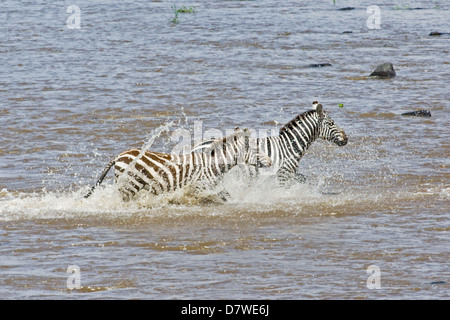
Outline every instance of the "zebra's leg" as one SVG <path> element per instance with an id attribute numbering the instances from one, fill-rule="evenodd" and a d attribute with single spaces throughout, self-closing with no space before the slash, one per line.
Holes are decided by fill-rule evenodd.
<path id="1" fill-rule="evenodd" d="M 282 168 L 277 172 L 277 181 L 279 186 L 286 187 L 290 187 L 296 183 L 304 183 L 306 182 L 306 178 L 304 175 L 288 169 Z"/>
<path id="2" fill-rule="evenodd" d="M 294 180 L 298 183 L 306 183 L 306 178 L 303 174 L 296 172 L 294 178 Z"/>
<path id="3" fill-rule="evenodd" d="M 143 190 L 148 190 L 149 186 L 142 178 L 135 174 L 131 172 L 122 172 L 116 169 L 115 174 L 115 183 L 117 188 L 121 195 L 124 202 L 127 202 L 134 198 L 139 191 L 145 189 Z M 128 176 L 123 176 L 125 174 Z"/>
<path id="4" fill-rule="evenodd" d="M 213 185 L 209 185 L 205 186 L 204 184 L 191 184 L 191 190 L 195 193 L 191 194 L 202 203 L 206 204 L 211 203 L 216 203 L 227 202 L 232 196 L 224 189 L 217 192 L 214 190 L 217 186 Z M 215 191 L 211 193 L 211 190 Z"/>
<path id="5" fill-rule="evenodd" d="M 222 188 L 218 193 L 217 191 L 216 195 L 221 201 L 226 202 L 230 199 L 231 199 L 231 196 L 226 189 L 222 187 Z M 220 187 L 223 182 L 223 177 L 221 177 L 217 180 L 212 182 L 210 184 L 211 189 L 219 189 L 217 188 L 218 186 Z"/>
<path id="6" fill-rule="evenodd" d="M 222 200 L 225 202 L 227 202 L 231 197 L 231 196 L 228 191 L 227 191 L 224 189 L 222 190 L 217 194 L 221 199 Z"/>
<path id="7" fill-rule="evenodd" d="M 248 176 L 248 180 L 253 182 L 254 181 L 260 176 L 260 173 L 258 169 L 261 168 L 256 166 L 251 165 L 246 167 L 246 172 Z"/>

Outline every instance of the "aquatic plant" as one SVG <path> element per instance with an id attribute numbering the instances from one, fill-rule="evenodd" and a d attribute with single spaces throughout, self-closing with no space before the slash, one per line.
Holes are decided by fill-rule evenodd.
<path id="1" fill-rule="evenodd" d="M 195 13 L 195 7 L 189 7 L 183 6 L 180 8 L 175 10 L 179 13 Z"/>
<path id="2" fill-rule="evenodd" d="M 179 21 L 178 14 L 183 13 L 196 13 L 196 11 L 195 7 L 191 6 L 188 7 L 184 6 L 177 8 L 175 4 L 172 4 L 172 10 L 174 14 L 174 18 L 170 21 L 174 24 L 177 24 Z"/>

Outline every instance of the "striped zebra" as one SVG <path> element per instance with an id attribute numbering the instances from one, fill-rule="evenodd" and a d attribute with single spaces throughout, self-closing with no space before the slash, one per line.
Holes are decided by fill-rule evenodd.
<path id="1" fill-rule="evenodd" d="M 84 197 L 88 198 L 93 192 L 95 188 L 101 184 L 111 167 L 115 166 L 115 181 L 124 200 L 129 200 L 141 190 L 146 190 L 156 195 L 167 192 L 173 191 L 191 184 L 205 188 L 216 185 L 223 175 L 236 165 L 245 164 L 257 167 L 267 167 L 271 165 L 271 160 L 267 155 L 256 153 L 254 149 L 250 147 L 250 130 L 236 128 L 234 133 L 222 139 L 217 139 L 210 143 L 201 146 L 187 154 L 170 154 L 147 151 L 143 152 L 139 149 L 130 149 L 121 153 L 107 165 L 96 183 Z"/>
<path id="2" fill-rule="evenodd" d="M 333 119 L 324 111 L 322 105 L 315 101 L 313 103 L 313 109 L 300 114 L 280 128 L 278 136 L 273 136 L 261 138 L 253 138 L 250 143 L 253 148 L 262 153 L 270 157 L 272 165 L 271 168 L 272 172 L 276 173 L 278 183 L 283 186 L 287 186 L 294 181 L 305 182 L 305 177 L 301 174 L 297 172 L 300 160 L 308 148 L 316 139 L 320 138 L 334 143 L 339 146 L 343 146 L 347 144 L 348 138 L 344 131 L 334 123 Z M 255 176 L 254 170 L 250 168 L 248 175 Z M 214 140 L 208 140 L 212 144 Z M 208 142 L 203 142 L 204 146 Z"/>
<path id="3" fill-rule="evenodd" d="M 264 152 L 271 158 L 273 166 L 276 170 L 278 180 L 282 185 L 292 181 L 305 182 L 305 177 L 297 172 L 299 163 L 309 146 L 318 138 L 334 143 L 339 146 L 344 146 L 348 143 L 348 138 L 343 129 L 336 125 L 334 121 L 323 109 L 322 105 L 315 101 L 313 103 L 313 109 L 300 114 L 280 128 L 279 135 L 265 138 L 258 138 L 256 142 L 257 150 Z"/>

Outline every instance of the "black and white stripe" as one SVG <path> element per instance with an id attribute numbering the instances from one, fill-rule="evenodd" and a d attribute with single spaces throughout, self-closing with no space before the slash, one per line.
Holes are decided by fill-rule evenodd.
<path id="1" fill-rule="evenodd" d="M 297 172 L 298 166 L 302 157 L 311 144 L 318 138 L 333 142 L 339 146 L 343 146 L 347 144 L 348 138 L 344 131 L 334 123 L 333 119 L 324 111 L 322 105 L 315 101 L 313 103 L 313 109 L 298 115 L 292 120 L 284 125 L 280 130 L 278 136 L 273 136 L 261 138 L 251 139 L 250 145 L 261 153 L 270 157 L 272 164 L 270 168 L 265 170 L 269 174 L 275 174 L 280 185 L 287 185 L 293 181 L 305 182 L 305 177 Z M 246 175 L 250 176 L 255 176 L 255 171 L 250 167 L 241 166 L 241 170 L 246 171 Z M 202 141 L 202 145 L 206 145 L 216 140 Z"/>
<path id="2" fill-rule="evenodd" d="M 105 168 L 97 182 L 84 198 L 89 197 L 97 186 L 101 183 L 111 167 L 115 167 L 116 184 L 124 199 L 129 199 L 143 189 L 155 195 L 176 190 L 194 183 L 199 183 L 200 188 L 215 185 L 225 173 L 235 166 L 241 164 L 249 164 L 253 166 L 262 166 L 266 167 L 271 165 L 270 157 L 255 152 L 256 150 L 250 147 L 249 142 L 250 132 L 246 129 L 242 130 L 237 127 L 233 134 L 225 138 L 215 140 L 211 143 L 199 147 L 187 154 L 169 154 L 135 149 L 131 149 L 121 153 Z"/>
<path id="3" fill-rule="evenodd" d="M 314 101 L 313 106 L 314 109 L 300 114 L 281 128 L 278 136 L 274 136 L 256 139 L 256 146 L 257 150 L 269 156 L 272 163 L 272 169 L 277 175 L 279 182 L 283 183 L 293 179 L 301 181 L 305 181 L 303 175 L 297 173 L 298 166 L 301 158 L 309 147 L 318 137 L 334 143 L 339 146 L 343 146 L 347 144 L 348 138 L 344 131 L 334 123 L 333 119 L 324 111 L 322 105 Z"/>

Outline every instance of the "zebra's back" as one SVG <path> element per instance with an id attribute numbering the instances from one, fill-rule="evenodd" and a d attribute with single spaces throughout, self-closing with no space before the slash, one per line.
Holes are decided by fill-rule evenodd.
<path id="1" fill-rule="evenodd" d="M 249 130 L 236 128 L 233 134 L 222 139 L 218 139 L 201 148 L 201 152 L 194 151 L 187 154 L 170 154 L 141 150 L 136 148 L 127 150 L 119 154 L 104 170 L 100 178 L 85 197 L 89 197 L 93 191 L 102 181 L 110 168 L 114 165 L 117 187 L 125 199 L 129 199 L 144 188 L 154 194 L 173 191 L 189 184 L 201 181 L 199 187 L 207 187 L 215 184 L 220 180 L 222 175 L 235 166 L 242 163 L 265 166 L 270 166 L 271 161 L 268 156 L 256 153 L 254 149 L 249 147 Z"/>

